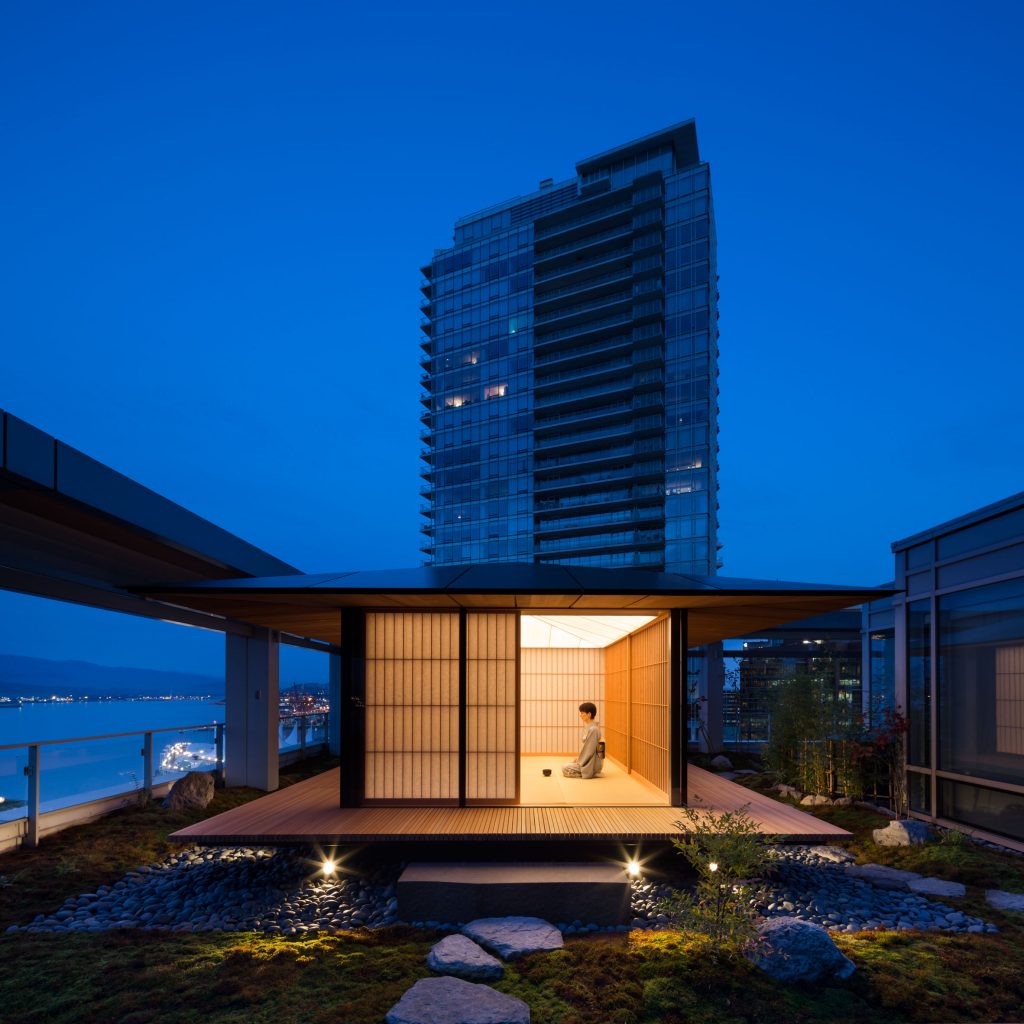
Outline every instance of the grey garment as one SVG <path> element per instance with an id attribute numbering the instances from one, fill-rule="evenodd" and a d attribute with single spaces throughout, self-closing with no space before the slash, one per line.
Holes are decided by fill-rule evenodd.
<path id="1" fill-rule="evenodd" d="M 576 762 L 572 762 L 562 766 L 562 773 L 565 778 L 581 778 L 581 772 L 580 765 Z"/>
<path id="2" fill-rule="evenodd" d="M 582 746 L 577 761 L 579 769 L 579 776 L 584 779 L 590 779 L 601 773 L 603 766 L 603 759 L 599 753 L 600 729 L 595 721 L 585 726 L 582 735 Z"/>

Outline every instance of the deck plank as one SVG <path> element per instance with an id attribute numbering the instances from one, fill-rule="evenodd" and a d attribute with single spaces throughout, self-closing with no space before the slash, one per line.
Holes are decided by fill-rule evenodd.
<path id="1" fill-rule="evenodd" d="M 458 808 L 454 807 L 395 806 L 366 808 L 339 808 L 339 769 L 334 769 L 177 831 L 171 838 L 200 843 L 333 843 L 396 840 L 580 839 L 665 840 L 681 834 L 674 823 L 681 818 L 681 808 L 654 805 L 614 806 L 518 806 Z M 850 839 L 850 834 L 839 827 L 691 765 L 689 769 L 688 803 L 696 809 L 719 813 L 744 806 L 763 834 L 778 835 L 783 841 L 832 842 Z"/>

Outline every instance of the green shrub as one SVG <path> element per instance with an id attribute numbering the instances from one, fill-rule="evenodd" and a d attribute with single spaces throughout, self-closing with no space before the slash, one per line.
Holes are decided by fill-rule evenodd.
<path id="1" fill-rule="evenodd" d="M 755 891 L 749 883 L 764 873 L 770 854 L 770 847 L 778 837 L 763 835 L 749 815 L 747 804 L 737 810 L 720 813 L 690 808 L 683 810 L 684 819 L 675 823 L 685 836 L 671 840 L 677 850 L 697 873 L 698 881 L 693 893 L 678 891 L 660 905 L 677 929 L 707 935 L 720 948 L 747 948 L 756 940 L 757 915 L 753 907 Z"/>

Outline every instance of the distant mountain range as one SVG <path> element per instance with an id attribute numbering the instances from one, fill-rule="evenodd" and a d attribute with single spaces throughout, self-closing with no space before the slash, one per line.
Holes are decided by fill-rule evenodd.
<path id="1" fill-rule="evenodd" d="M 210 694 L 220 698 L 224 693 L 224 682 L 222 678 L 189 673 L 125 667 L 109 667 L 83 661 L 68 661 L 0 654 L 0 696 L 21 697 L 39 697 L 54 694 L 84 697 L 143 695 L 164 696 L 200 696 Z"/>

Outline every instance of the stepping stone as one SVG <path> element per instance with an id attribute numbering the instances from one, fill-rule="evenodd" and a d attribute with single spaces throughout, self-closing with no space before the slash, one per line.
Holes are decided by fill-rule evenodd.
<path id="1" fill-rule="evenodd" d="M 986 893 L 986 900 L 988 904 L 996 909 L 1006 911 L 1015 911 L 1024 912 L 1024 894 L 1014 893 L 998 890 L 988 890 Z"/>
<path id="2" fill-rule="evenodd" d="M 504 966 L 500 961 L 488 953 L 475 942 L 464 935 L 453 934 L 445 937 L 433 947 L 427 957 L 428 968 L 440 974 L 450 975 L 473 980 L 489 980 L 501 978 L 504 973 Z"/>
<path id="3" fill-rule="evenodd" d="M 966 889 L 963 884 L 939 879 L 932 877 L 913 879 L 907 883 L 907 888 L 912 892 L 920 895 L 947 898 L 959 898 L 966 895 Z"/>
<path id="4" fill-rule="evenodd" d="M 563 939 L 560 931 L 548 922 L 536 917 L 505 917 L 501 918 L 484 918 L 473 921 L 463 927 L 462 933 L 505 960 L 514 960 L 531 952 L 551 951 L 563 948 Z"/>
<path id="5" fill-rule="evenodd" d="M 386 1024 L 530 1024 L 530 1011 L 526 1003 L 481 984 L 473 984 L 454 977 L 422 979 L 414 984 L 389 1011 L 385 1018 Z"/>
<path id="6" fill-rule="evenodd" d="M 913 880 L 919 880 L 924 877 L 918 873 L 896 869 L 882 865 L 870 863 L 862 865 L 847 864 L 845 870 L 848 875 L 870 883 L 880 888 L 886 889 L 907 891 L 908 883 Z"/>
<path id="7" fill-rule="evenodd" d="M 609 863 L 414 863 L 407 866 L 397 883 L 398 914 L 405 920 L 461 922 L 512 915 L 542 917 L 547 920 L 566 921 L 586 917 L 586 922 L 602 925 L 627 923 L 630 919 L 631 886 L 623 865 Z"/>

